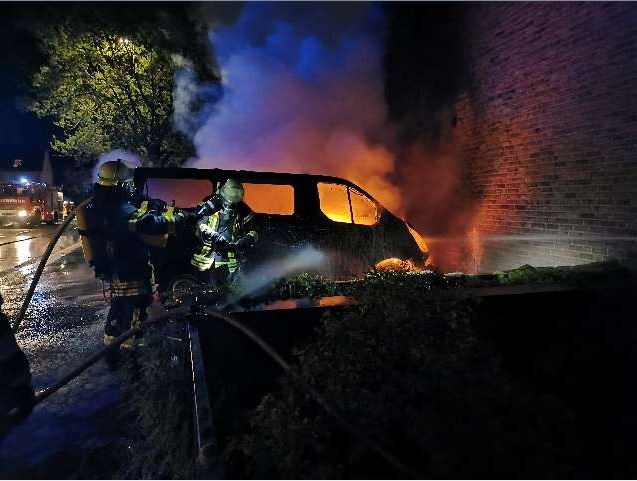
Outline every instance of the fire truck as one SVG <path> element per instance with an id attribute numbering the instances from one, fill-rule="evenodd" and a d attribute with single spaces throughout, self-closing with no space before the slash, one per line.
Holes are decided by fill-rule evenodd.
<path id="1" fill-rule="evenodd" d="M 53 224 L 64 218 L 63 194 L 61 188 L 41 183 L 33 183 L 25 182 L 21 183 L 3 182 L 0 185 L 0 226 L 4 227 L 11 226 L 25 227 L 30 226 L 35 226 L 45 223 Z"/>

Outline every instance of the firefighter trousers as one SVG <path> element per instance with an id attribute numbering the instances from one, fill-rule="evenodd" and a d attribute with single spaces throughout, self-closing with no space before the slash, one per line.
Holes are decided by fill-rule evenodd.
<path id="1" fill-rule="evenodd" d="M 147 319 L 147 310 L 151 303 L 152 297 L 146 293 L 142 295 L 122 296 L 113 296 L 106 321 L 104 342 L 108 345 L 116 338 L 133 327 L 139 327 L 141 323 Z M 141 336 L 137 336 L 137 343 L 133 337 L 123 343 L 121 347 L 130 348 L 136 344 L 140 344 Z"/>

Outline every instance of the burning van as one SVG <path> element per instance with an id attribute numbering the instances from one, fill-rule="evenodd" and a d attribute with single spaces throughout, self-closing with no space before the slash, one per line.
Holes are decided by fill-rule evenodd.
<path id="1" fill-rule="evenodd" d="M 423 267 L 428 257 L 428 250 L 424 240 L 409 224 L 392 214 L 363 189 L 346 180 L 331 176 L 208 169 L 170 169 L 138 168 L 135 172 L 135 187 L 149 197 L 162 200 L 179 208 L 191 208 L 215 192 L 226 179 L 235 178 L 243 184 L 245 192 L 244 200 L 255 213 L 255 227 L 259 235 L 257 247 L 250 253 L 248 264 L 255 265 L 277 261 L 309 247 L 321 253 L 321 265 L 314 265 L 311 270 L 317 273 L 335 278 L 348 278 L 368 271 L 375 266 L 397 265 L 415 267 Z M 169 253 L 156 266 L 156 278 L 160 285 L 189 270 L 190 259 L 197 245 L 194 233 L 185 232 L 170 238 L 165 252 Z"/>

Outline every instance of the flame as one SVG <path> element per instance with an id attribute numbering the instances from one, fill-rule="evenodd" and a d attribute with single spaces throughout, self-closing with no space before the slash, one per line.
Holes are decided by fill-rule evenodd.
<path id="1" fill-rule="evenodd" d="M 329 219 L 336 222 L 345 223 L 351 223 L 351 217 L 348 215 L 346 215 L 327 209 L 324 213 Z"/>
<path id="2" fill-rule="evenodd" d="M 381 271 L 413 272 L 417 272 L 422 270 L 415 265 L 413 261 L 409 260 L 402 260 L 398 258 L 389 258 L 383 260 L 379 262 L 375 265 L 375 269 Z"/>
<path id="3" fill-rule="evenodd" d="M 423 236 L 413 228 L 411 227 L 409 223 L 406 223 L 408 229 L 410 233 L 414 239 L 422 253 L 425 254 L 429 254 L 429 248 Z"/>

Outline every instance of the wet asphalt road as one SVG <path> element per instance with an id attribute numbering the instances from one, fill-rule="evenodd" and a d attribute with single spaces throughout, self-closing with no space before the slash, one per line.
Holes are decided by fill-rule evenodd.
<path id="1" fill-rule="evenodd" d="M 31 416 L 0 439 L 0 478 L 66 478 L 96 476 L 91 471 L 106 446 L 122 442 L 123 436 L 117 418 L 117 406 L 122 400 L 120 375 L 101 362 L 86 371 L 60 391 L 35 408 Z M 45 388 L 102 346 L 103 327 L 107 306 L 103 298 L 102 287 L 84 261 L 76 232 L 70 232 L 61 238 L 44 272 L 22 326 L 22 330 L 15 337 L 30 361 L 33 383 L 36 392 Z M 55 225 L 32 229 L 0 229 L 0 265 L 0 291 L 4 298 L 3 310 L 13 320 L 18 311 L 41 256 L 55 231 Z"/>
<path id="2" fill-rule="evenodd" d="M 0 228 L 0 273 L 4 273 L 35 259 L 43 254 L 49 242 L 57 230 L 58 226 L 51 226 L 47 225 L 34 228 Z M 66 247 L 77 242 L 78 238 L 77 230 L 71 225 L 57 243 L 58 249 Z"/>

